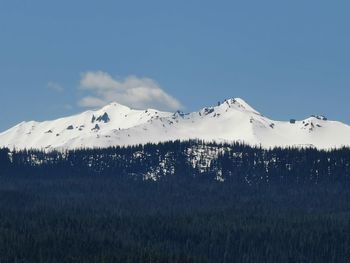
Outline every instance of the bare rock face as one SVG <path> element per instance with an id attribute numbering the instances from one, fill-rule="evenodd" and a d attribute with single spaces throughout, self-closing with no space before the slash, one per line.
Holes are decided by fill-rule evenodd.
<path id="1" fill-rule="evenodd" d="M 326 117 L 323 115 L 311 115 L 311 117 L 313 117 L 319 120 L 327 121 L 328 120 L 327 117 Z"/>
<path id="2" fill-rule="evenodd" d="M 96 121 L 101 122 L 108 123 L 110 120 L 109 115 L 105 112 L 104 114 L 96 118 Z"/>
<path id="3" fill-rule="evenodd" d="M 96 131 L 100 130 L 100 127 L 97 123 L 94 128 L 93 127 L 92 131 Z"/>

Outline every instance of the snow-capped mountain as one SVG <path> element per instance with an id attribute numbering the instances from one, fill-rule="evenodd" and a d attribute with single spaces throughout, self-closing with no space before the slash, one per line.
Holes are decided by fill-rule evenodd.
<path id="1" fill-rule="evenodd" d="M 312 116 L 304 120 L 291 120 L 287 122 L 271 120 L 254 109 L 240 98 L 226 100 L 217 106 L 205 108 L 199 111 L 186 114 L 179 112 L 173 113 L 157 111 L 153 109 L 141 110 L 134 110 L 117 103 L 112 103 L 96 111 L 87 111 L 80 114 L 51 121 L 39 122 L 32 121 L 28 122 L 23 122 L 0 134 L 0 147 L 5 147 L 21 149 L 27 148 L 50 149 L 66 149 L 100 147 L 105 147 L 121 145 L 130 145 L 173 140 L 201 139 L 209 141 L 226 142 L 238 141 L 253 145 L 260 145 L 264 147 L 285 146 L 309 146 L 321 149 L 338 148 L 344 146 L 350 146 L 350 126 L 340 122 L 327 120 L 324 116 Z"/>

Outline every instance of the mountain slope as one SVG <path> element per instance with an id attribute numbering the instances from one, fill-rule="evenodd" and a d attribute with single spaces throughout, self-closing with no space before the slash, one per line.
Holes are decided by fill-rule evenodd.
<path id="1" fill-rule="evenodd" d="M 240 98 L 226 100 L 218 106 L 205 108 L 199 111 L 186 114 L 179 112 L 174 113 L 162 112 L 153 109 L 143 110 L 133 110 L 117 103 L 113 103 L 97 111 L 87 111 L 77 115 L 56 120 L 43 122 L 24 122 L 0 134 L 0 146 L 23 148 L 70 149 L 88 147 L 105 147 L 119 145 L 129 145 L 142 143 L 174 140 L 201 139 L 209 141 L 238 141 L 253 145 L 260 145 L 264 147 L 285 146 L 311 146 L 321 149 L 336 148 L 344 146 L 350 146 L 350 126 L 336 121 L 331 121 L 321 116 L 313 116 L 304 120 L 287 122 L 271 120 L 258 112 Z"/>
<path id="2" fill-rule="evenodd" d="M 87 147 L 83 144 L 78 143 L 85 138 L 91 139 L 91 146 L 95 145 L 93 141 L 97 141 L 102 133 L 110 132 L 114 132 L 133 127 L 144 123 L 153 118 L 165 117 L 171 115 L 171 113 L 161 112 L 153 109 L 143 110 L 133 110 L 117 103 L 112 103 L 99 110 L 93 111 L 87 111 L 80 114 L 51 121 L 39 122 L 32 121 L 28 122 L 23 122 L 0 134 L 0 145 L 3 146 L 21 148 L 70 148 Z"/>

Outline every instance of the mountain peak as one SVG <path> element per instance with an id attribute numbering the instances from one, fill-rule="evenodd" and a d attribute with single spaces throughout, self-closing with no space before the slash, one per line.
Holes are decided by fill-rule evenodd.
<path id="1" fill-rule="evenodd" d="M 130 110 L 131 108 L 122 104 L 121 104 L 117 102 L 112 102 L 104 106 L 101 110 L 116 109 L 121 109 Z"/>
<path id="2" fill-rule="evenodd" d="M 226 107 L 233 108 L 237 109 L 241 111 L 245 111 L 260 115 L 262 115 L 252 107 L 244 100 L 241 98 L 232 98 L 228 99 L 224 100 L 225 101 L 218 106 L 222 106 Z"/>

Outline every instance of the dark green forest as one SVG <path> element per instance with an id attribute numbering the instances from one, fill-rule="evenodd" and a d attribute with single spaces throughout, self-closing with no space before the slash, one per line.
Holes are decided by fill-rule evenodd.
<path id="1" fill-rule="evenodd" d="M 266 149 L 238 144 L 218 144 L 199 141 L 177 142 L 142 145 L 124 148 L 88 149 L 60 152 L 0 150 L 0 262 L 248 262 L 319 262 L 350 262 L 350 149 L 319 151 L 311 148 L 303 149 Z"/>

